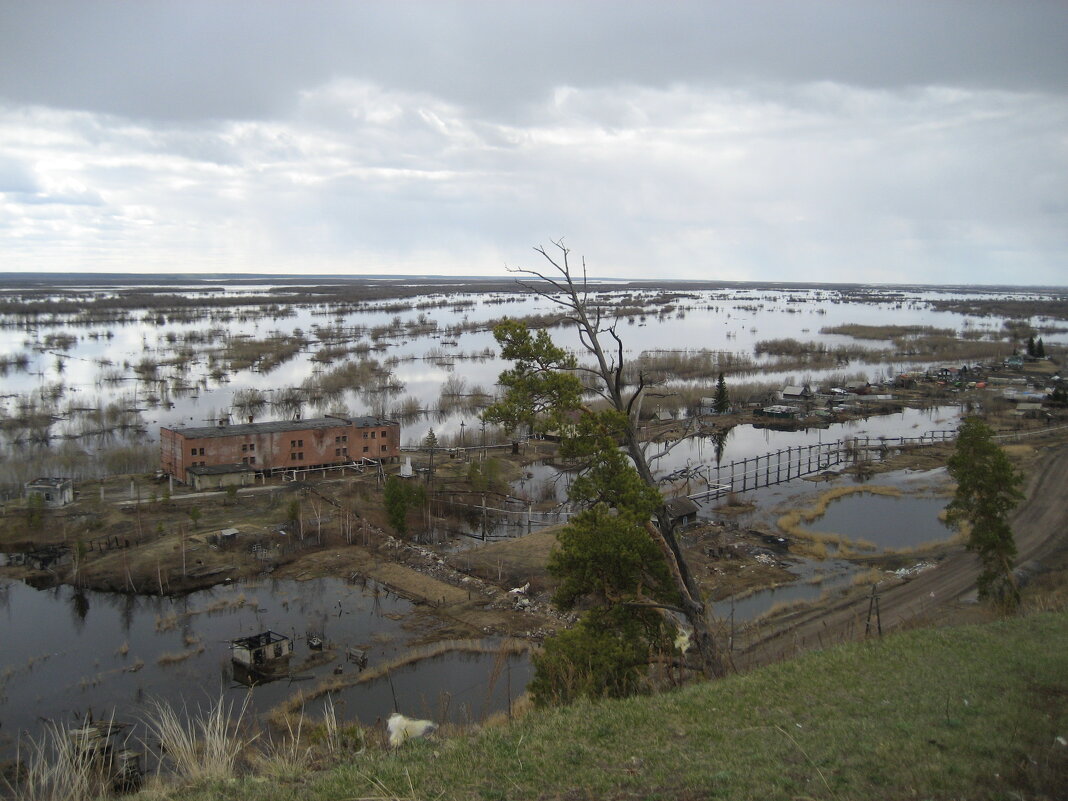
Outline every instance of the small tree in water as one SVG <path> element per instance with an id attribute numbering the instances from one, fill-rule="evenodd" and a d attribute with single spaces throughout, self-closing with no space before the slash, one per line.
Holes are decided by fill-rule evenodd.
<path id="1" fill-rule="evenodd" d="M 978 555 L 982 568 L 978 581 L 979 598 L 993 600 L 1012 608 L 1019 602 L 1019 592 L 1012 571 L 1017 549 L 1007 516 L 1023 497 L 1020 488 L 1022 477 L 1012 466 L 1004 452 L 993 440 L 993 431 L 978 418 L 969 417 L 960 426 L 955 452 L 948 461 L 948 470 L 957 483 L 954 499 L 948 506 L 947 522 L 959 528 L 966 524 L 968 535 L 966 547 Z"/>

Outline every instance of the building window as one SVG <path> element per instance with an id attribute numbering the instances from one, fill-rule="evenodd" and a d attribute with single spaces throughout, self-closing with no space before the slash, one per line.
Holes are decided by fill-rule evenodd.
<path id="1" fill-rule="evenodd" d="M 341 440 L 340 436 L 335 436 L 335 444 L 339 444 Z"/>
<path id="2" fill-rule="evenodd" d="M 369 446 L 364 446 L 363 448 L 363 452 L 366 453 L 370 452 L 369 451 Z"/>
<path id="3" fill-rule="evenodd" d="M 342 449 L 338 448 L 336 449 L 335 450 L 335 456 L 340 456 L 341 454 L 341 450 Z"/>
<path id="4" fill-rule="evenodd" d="M 388 448 L 388 446 L 386 445 L 382 445 L 381 447 L 381 451 L 384 452 L 386 452 Z"/>
<path id="5" fill-rule="evenodd" d="M 200 456 L 204 456 L 205 454 L 205 450 L 203 447 L 199 449 L 199 454 Z"/>
<path id="6" fill-rule="evenodd" d="M 298 455 L 298 460 L 303 460 L 304 458 L 304 456 L 303 452 L 299 452 Z"/>
<path id="7" fill-rule="evenodd" d="M 247 444 L 243 444 L 242 447 L 242 452 L 247 452 L 248 448 L 248 446 Z"/>
<path id="8" fill-rule="evenodd" d="M 342 441 L 343 442 L 347 443 L 347 435 L 342 435 L 341 439 Z"/>
<path id="9" fill-rule="evenodd" d="M 370 434 L 371 438 L 376 438 L 377 431 L 372 431 Z"/>
<path id="10" fill-rule="evenodd" d="M 388 439 L 388 430 L 383 430 L 381 433 L 381 437 L 384 439 Z"/>
<path id="11" fill-rule="evenodd" d="M 191 448 L 191 456 L 196 456 L 197 454 L 197 448 Z"/>
<path id="12" fill-rule="evenodd" d="M 251 456 L 250 458 L 249 456 L 249 464 L 256 464 L 256 458 L 255 456 Z"/>
<path id="13" fill-rule="evenodd" d="M 248 464 L 248 457 L 242 457 L 242 463 L 246 465 Z"/>
<path id="14" fill-rule="evenodd" d="M 295 440 L 291 440 L 290 446 L 292 447 L 290 448 L 296 448 L 297 446 L 297 441 Z"/>
<path id="15" fill-rule="evenodd" d="M 297 457 L 296 453 L 291 453 L 291 460 L 296 460 L 297 458 Z"/>

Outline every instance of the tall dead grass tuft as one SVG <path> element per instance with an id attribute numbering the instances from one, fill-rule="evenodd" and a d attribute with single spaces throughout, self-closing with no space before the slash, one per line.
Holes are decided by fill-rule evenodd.
<path id="1" fill-rule="evenodd" d="M 302 736 L 304 718 L 302 714 L 298 719 L 295 729 L 290 721 L 286 720 L 286 732 L 276 739 L 269 729 L 263 751 L 253 758 L 259 773 L 284 782 L 294 782 L 306 775 L 310 769 L 312 761 L 312 747 L 303 743 Z"/>
<path id="2" fill-rule="evenodd" d="M 111 778 L 107 762 L 92 729 L 88 727 L 76 729 L 60 724 L 48 723 L 39 739 L 30 738 L 19 743 L 16 759 L 17 769 L 13 783 L 0 776 L 0 780 L 13 797 L 25 801 L 89 801 L 109 795 L 111 788 Z"/>
<path id="3" fill-rule="evenodd" d="M 198 708 L 192 716 L 184 703 L 181 716 L 173 707 L 158 699 L 151 702 L 148 716 L 143 721 L 147 729 L 159 741 L 162 753 L 170 760 L 175 774 L 191 782 L 221 780 L 233 777 L 238 756 L 257 738 L 241 734 L 243 719 L 252 694 L 248 694 L 235 716 L 232 702 L 227 705 L 221 697 L 206 709 Z"/>

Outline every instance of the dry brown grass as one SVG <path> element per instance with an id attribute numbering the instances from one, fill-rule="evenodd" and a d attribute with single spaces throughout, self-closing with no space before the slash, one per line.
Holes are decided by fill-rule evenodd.
<path id="1" fill-rule="evenodd" d="M 203 644 L 197 644 L 197 645 L 184 651 L 176 652 L 163 652 L 157 659 L 157 664 L 161 666 L 176 664 L 198 655 L 204 652 L 205 648 Z"/>

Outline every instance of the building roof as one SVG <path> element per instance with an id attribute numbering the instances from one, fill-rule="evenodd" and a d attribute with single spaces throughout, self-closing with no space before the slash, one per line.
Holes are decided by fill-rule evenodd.
<path id="1" fill-rule="evenodd" d="M 71 478 L 57 477 L 39 477 L 25 483 L 27 487 L 54 488 L 60 488 L 72 482 Z"/>
<path id="2" fill-rule="evenodd" d="M 235 463 L 233 464 L 226 464 L 199 466 L 187 468 L 188 472 L 197 475 L 205 476 L 208 475 L 220 475 L 245 472 L 253 472 L 249 465 L 241 463 Z"/>
<path id="3" fill-rule="evenodd" d="M 690 498 L 683 496 L 666 500 L 663 507 L 672 518 L 677 518 L 696 513 L 700 507 Z"/>
<path id="4" fill-rule="evenodd" d="M 189 439 L 195 439 L 276 433 L 282 433 L 290 431 L 303 431 L 311 429 L 325 429 L 353 425 L 357 428 L 372 427 L 394 424 L 394 421 L 373 417 L 356 417 L 350 418 L 332 417 L 310 419 L 237 424 L 220 426 L 210 426 L 168 429 Z"/>
<path id="5" fill-rule="evenodd" d="M 798 410 L 791 406 L 781 405 L 771 405 L 763 408 L 761 411 L 766 414 L 777 415 L 796 415 Z"/>

